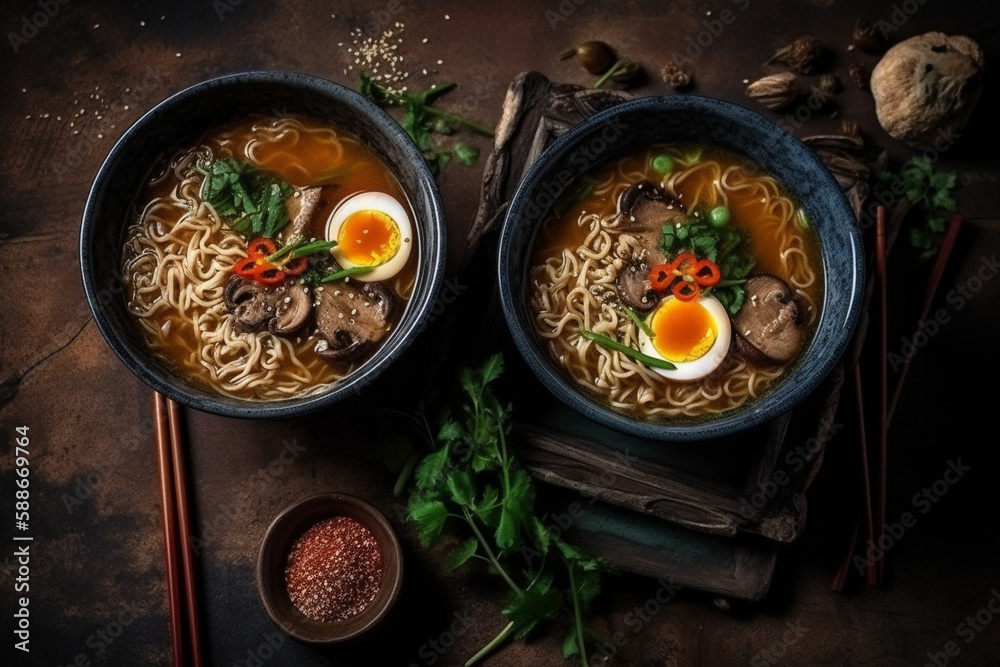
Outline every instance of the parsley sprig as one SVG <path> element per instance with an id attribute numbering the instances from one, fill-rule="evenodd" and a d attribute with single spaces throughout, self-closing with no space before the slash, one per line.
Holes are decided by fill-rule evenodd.
<path id="1" fill-rule="evenodd" d="M 437 546 L 448 524 L 455 524 L 466 537 L 451 553 L 447 564 L 452 570 L 474 559 L 483 560 L 507 585 L 511 592 L 502 612 L 508 622 L 498 635 L 465 663 L 472 666 L 510 639 L 522 639 L 542 621 L 565 609 L 572 623 L 563 645 L 564 657 L 579 656 L 582 665 L 587 665 L 583 616 L 600 590 L 601 576 L 610 569 L 604 561 L 591 556 L 552 533 L 534 511 L 535 491 L 533 480 L 509 449 L 511 406 L 496 399 L 490 385 L 503 374 L 503 358 L 496 354 L 477 368 L 466 368 L 459 377 L 465 399 L 459 415 L 446 417 L 434 439 L 437 448 L 422 459 L 415 469 L 415 486 L 409 502 L 408 515 L 416 527 L 423 546 Z"/>
<path id="2" fill-rule="evenodd" d="M 434 135 L 451 135 L 460 127 L 465 127 L 490 137 L 495 136 L 492 129 L 462 116 L 436 108 L 432 104 L 442 95 L 455 87 L 455 83 L 435 84 L 424 91 L 415 93 L 394 91 L 375 82 L 368 72 L 362 71 L 359 76 L 359 88 L 361 93 L 382 107 L 399 106 L 405 111 L 400 123 L 421 151 L 434 173 L 438 174 L 447 162 L 453 157 L 465 166 L 473 166 L 478 159 L 480 149 L 460 141 L 455 142 L 450 150 L 442 149 L 435 144 Z"/>
<path id="3" fill-rule="evenodd" d="M 902 164 L 897 174 L 882 172 L 878 178 L 878 187 L 883 190 L 896 190 L 893 186 L 897 180 L 901 183 L 911 204 L 923 213 L 922 224 L 916 224 L 910 227 L 909 236 L 912 246 L 917 250 L 919 259 L 924 262 L 934 257 L 939 247 L 945 231 L 947 216 L 957 208 L 953 193 L 956 185 L 956 173 L 935 171 L 931 158 L 925 155 L 915 155 Z"/>
<path id="4" fill-rule="evenodd" d="M 201 198 L 212 206 L 218 215 L 225 219 L 233 230 L 247 237 L 264 236 L 272 239 L 289 221 L 284 201 L 293 194 L 293 187 L 248 163 L 240 162 L 232 156 L 210 162 L 199 162 L 195 168 L 205 176 L 201 188 Z"/>

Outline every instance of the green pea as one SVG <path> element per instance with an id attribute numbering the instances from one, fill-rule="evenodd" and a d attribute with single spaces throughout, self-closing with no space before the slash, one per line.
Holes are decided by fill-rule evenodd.
<path id="1" fill-rule="evenodd" d="M 716 228 L 721 228 L 726 226 L 730 221 L 731 217 L 729 209 L 724 206 L 717 206 L 711 210 L 709 216 L 712 226 Z"/>
<path id="2" fill-rule="evenodd" d="M 674 166 L 671 157 L 667 155 L 656 155 L 651 162 L 652 168 L 657 172 L 661 174 L 667 174 L 673 171 Z"/>

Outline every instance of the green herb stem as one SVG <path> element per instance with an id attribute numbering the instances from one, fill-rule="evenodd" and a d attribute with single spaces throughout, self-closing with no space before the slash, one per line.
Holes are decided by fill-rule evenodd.
<path id="1" fill-rule="evenodd" d="M 465 667 L 470 667 L 484 658 L 501 645 L 514 633 L 515 625 L 512 620 L 497 636 L 481 649 L 465 663 Z"/>
<path id="2" fill-rule="evenodd" d="M 600 88 L 612 77 L 629 64 L 627 60 L 618 59 L 595 83 L 593 87 L 596 89 Z"/>
<path id="3" fill-rule="evenodd" d="M 455 123 L 462 125 L 490 137 L 494 137 L 494 133 L 493 129 L 456 114 L 438 109 L 430 106 L 425 106 L 424 110 L 427 114 Z"/>
<path id="4" fill-rule="evenodd" d="M 400 472 L 393 489 L 393 495 L 399 497 L 407 487 L 409 480 L 421 457 L 418 452 L 413 452 L 409 457 Z"/>
<path id="5" fill-rule="evenodd" d="M 523 591 L 514 581 L 502 566 L 492 549 L 489 543 L 485 538 L 467 508 L 463 508 L 463 513 L 465 521 L 470 527 L 479 543 L 484 549 L 491 564 L 514 592 L 520 595 Z"/>
<path id="6" fill-rule="evenodd" d="M 676 366 L 672 363 L 668 361 L 647 355 L 621 343 L 607 336 L 587 330 L 580 330 L 583 337 L 611 350 L 617 351 L 630 357 L 639 362 L 651 367 L 671 370 L 675 370 Z"/>
<path id="7" fill-rule="evenodd" d="M 571 600 L 573 606 L 576 640 L 582 667 L 588 667 L 588 663 L 584 638 L 584 634 L 585 630 L 582 619 L 582 612 L 578 592 L 575 581 L 575 568 L 574 564 L 570 562 L 566 562 L 568 574 Z"/>
<path id="8" fill-rule="evenodd" d="M 270 255 L 266 256 L 266 261 L 273 264 L 285 255 L 293 251 L 303 243 L 304 239 L 298 239 L 295 243 L 287 244 Z"/>
<path id="9" fill-rule="evenodd" d="M 294 248 L 292 252 L 292 257 L 295 258 L 330 250 L 339 244 L 335 241 L 316 241 Z"/>
<path id="10" fill-rule="evenodd" d="M 319 283 L 326 283 L 342 279 L 350 276 L 368 273 L 374 270 L 373 267 L 359 266 L 342 269 L 320 279 Z"/>
<path id="11" fill-rule="evenodd" d="M 643 320 L 635 310 L 626 305 L 622 304 L 622 308 L 631 320 L 635 323 L 638 328 L 644 332 L 651 338 L 655 337 L 655 333 L 649 326 L 645 320 Z"/>

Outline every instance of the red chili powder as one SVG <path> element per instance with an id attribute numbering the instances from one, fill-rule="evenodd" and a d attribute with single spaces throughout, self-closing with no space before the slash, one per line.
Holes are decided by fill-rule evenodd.
<path id="1" fill-rule="evenodd" d="M 286 584 L 292 602 L 305 615 L 311 619 L 326 622 L 346 620 L 362 612 L 375 598 L 379 592 L 382 567 L 382 554 L 376 540 L 370 531 L 355 519 L 343 515 L 317 522 L 297 539 L 290 552 L 285 572 Z"/>

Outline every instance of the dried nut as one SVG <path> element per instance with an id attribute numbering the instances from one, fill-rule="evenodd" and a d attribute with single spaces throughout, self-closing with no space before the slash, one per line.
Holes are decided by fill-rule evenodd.
<path id="1" fill-rule="evenodd" d="M 858 122 L 851 120 L 845 119 L 841 121 L 840 130 L 841 134 L 845 135 L 845 136 L 858 139 L 863 140 Z"/>
<path id="2" fill-rule="evenodd" d="M 671 86 L 673 89 L 678 90 L 685 88 L 691 84 L 691 77 L 689 73 L 680 68 L 674 61 L 670 61 L 661 68 L 661 76 L 664 82 Z"/>
<path id="3" fill-rule="evenodd" d="M 882 52 L 886 46 L 886 40 L 882 32 L 877 29 L 875 25 L 864 19 L 859 19 L 855 24 L 852 33 L 852 38 L 854 46 L 858 49 L 864 52 L 873 54 Z"/>
<path id="4" fill-rule="evenodd" d="M 768 108 L 775 110 L 787 106 L 796 100 L 801 94 L 796 76 L 790 72 L 781 72 L 766 76 L 749 84 L 746 89 L 746 94 Z"/>
<path id="5" fill-rule="evenodd" d="M 963 35 L 949 36 L 939 32 L 929 32 L 900 42 L 888 50 L 873 70 L 870 83 L 879 122 L 889 135 L 913 148 L 926 150 L 940 136 L 951 136 L 963 128 L 968 121 L 981 93 L 985 59 L 982 49 L 973 39 Z"/>
<path id="6" fill-rule="evenodd" d="M 867 91 L 870 86 L 870 78 L 871 74 L 867 67 L 859 63 L 852 63 L 849 67 L 849 75 L 851 79 L 859 89 Z"/>
<path id="7" fill-rule="evenodd" d="M 818 84 L 818 88 L 824 92 L 830 94 L 834 94 L 840 91 L 840 83 L 839 79 L 836 75 L 828 73 L 819 77 Z"/>
<path id="8" fill-rule="evenodd" d="M 793 72 L 800 74 L 810 74 L 815 72 L 821 62 L 822 50 L 820 40 L 810 36 L 804 36 L 797 39 L 790 44 L 778 50 L 764 65 L 780 64 L 785 66 Z"/>

